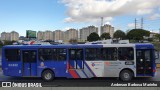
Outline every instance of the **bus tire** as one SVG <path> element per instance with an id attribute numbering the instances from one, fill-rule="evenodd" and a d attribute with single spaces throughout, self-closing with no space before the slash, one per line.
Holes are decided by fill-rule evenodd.
<path id="1" fill-rule="evenodd" d="M 52 81 L 54 79 L 54 75 L 53 71 L 49 70 L 45 70 L 44 72 L 43 70 L 42 77 L 45 81 Z"/>
<path id="2" fill-rule="evenodd" d="M 120 75 L 120 79 L 123 81 L 130 81 L 133 77 L 133 73 L 129 70 L 124 70 L 122 71 L 121 71 Z"/>

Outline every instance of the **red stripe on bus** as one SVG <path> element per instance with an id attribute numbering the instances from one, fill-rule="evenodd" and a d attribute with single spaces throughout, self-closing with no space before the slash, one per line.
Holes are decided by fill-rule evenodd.
<path id="1" fill-rule="evenodd" d="M 79 78 L 79 77 L 75 71 L 76 70 L 71 70 L 70 68 L 69 72 L 72 76 L 74 78 Z M 72 66 L 70 64 L 69 66 L 72 68 Z"/>
<path id="2" fill-rule="evenodd" d="M 153 72 L 156 72 L 156 69 L 153 69 Z"/>

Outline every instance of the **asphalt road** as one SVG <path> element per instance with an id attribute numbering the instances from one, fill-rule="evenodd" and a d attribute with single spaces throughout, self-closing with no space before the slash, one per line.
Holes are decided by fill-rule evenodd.
<path id="1" fill-rule="evenodd" d="M 60 78 L 56 78 L 52 81 L 50 82 L 46 82 L 44 81 L 40 78 L 20 78 L 20 77 L 18 78 L 6 76 L 2 75 L 2 72 L 0 72 L 0 81 L 5 81 L 20 82 L 43 82 L 45 83 L 44 86 L 56 86 L 54 87 L 62 86 L 60 87 L 65 86 L 65 87 L 68 86 L 66 87 L 71 86 L 84 86 L 82 87 L 87 86 L 87 87 L 89 86 L 93 87 L 98 86 L 105 86 L 109 83 L 113 82 L 116 83 L 118 82 L 123 83 L 122 81 L 117 78 L 99 78 L 83 79 L 74 79 Z M 135 78 L 132 80 L 130 81 L 133 82 L 149 82 L 156 81 L 160 81 L 160 69 L 157 69 L 157 75 L 155 77 L 151 78 Z"/>

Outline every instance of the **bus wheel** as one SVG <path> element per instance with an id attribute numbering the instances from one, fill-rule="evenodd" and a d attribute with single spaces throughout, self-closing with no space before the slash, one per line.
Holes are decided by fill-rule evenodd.
<path id="1" fill-rule="evenodd" d="M 54 73 L 50 70 L 45 70 L 44 72 L 43 70 L 42 77 L 45 81 L 50 81 L 54 79 Z"/>
<path id="2" fill-rule="evenodd" d="M 133 73 L 131 71 L 127 70 L 123 70 L 120 74 L 120 79 L 123 81 L 130 81 L 132 79 L 133 75 Z"/>

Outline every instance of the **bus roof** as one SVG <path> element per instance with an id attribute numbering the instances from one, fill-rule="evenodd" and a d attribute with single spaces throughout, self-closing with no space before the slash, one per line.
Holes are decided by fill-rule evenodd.
<path id="1" fill-rule="evenodd" d="M 2 47 L 5 48 L 43 48 L 41 47 L 46 48 L 71 48 L 82 47 L 80 48 L 85 47 L 91 48 L 100 47 L 135 47 L 139 49 L 146 48 L 154 48 L 153 44 L 147 43 L 133 43 L 135 44 L 129 43 L 131 44 L 65 44 L 51 45 L 7 45 Z"/>

